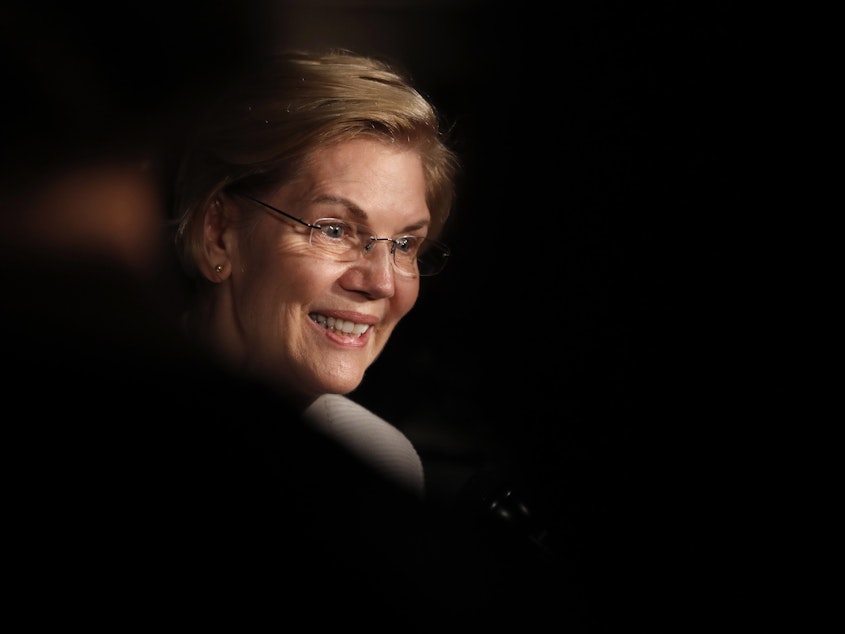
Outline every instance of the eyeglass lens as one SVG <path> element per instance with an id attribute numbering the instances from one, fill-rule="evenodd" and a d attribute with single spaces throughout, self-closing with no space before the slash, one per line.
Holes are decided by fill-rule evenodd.
<path id="1" fill-rule="evenodd" d="M 322 250 L 333 257 L 339 257 L 346 261 L 353 261 L 363 256 L 375 247 L 377 242 L 386 242 L 393 258 L 394 264 L 397 270 L 407 275 L 434 275 L 442 270 L 448 256 L 448 248 L 433 241 L 417 236 L 404 236 L 397 238 L 378 238 L 365 226 L 347 222 L 337 219 L 320 219 L 313 223 L 311 234 L 311 245 Z"/>

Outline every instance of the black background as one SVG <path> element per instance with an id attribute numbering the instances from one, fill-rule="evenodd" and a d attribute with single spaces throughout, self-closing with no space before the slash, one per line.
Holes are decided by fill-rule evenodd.
<path id="1" fill-rule="evenodd" d="M 544 527 L 545 544 L 573 555 L 589 577 L 677 604 L 707 597 L 719 606 L 733 603 L 743 584 L 742 575 L 724 576 L 723 566 L 732 559 L 733 529 L 740 504 L 734 483 L 741 436 L 724 409 L 731 399 L 735 368 L 725 361 L 728 306 L 725 235 L 730 235 L 733 181 L 742 129 L 734 114 L 741 82 L 734 15 L 713 3 L 575 2 L 551 7 L 544 3 L 402 1 L 398 2 L 293 2 L 280 30 L 288 46 L 348 48 L 397 60 L 440 109 L 464 165 L 458 200 L 444 236 L 454 252 L 443 275 L 423 280 L 420 298 L 353 397 L 407 432 L 424 460 L 430 495 L 461 501 L 483 499 L 503 486 L 518 494 Z"/>

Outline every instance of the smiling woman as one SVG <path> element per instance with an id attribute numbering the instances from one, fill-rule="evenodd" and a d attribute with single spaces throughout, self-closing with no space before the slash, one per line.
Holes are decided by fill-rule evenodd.
<path id="1" fill-rule="evenodd" d="M 175 239 L 186 273 L 195 281 L 196 297 L 186 321 L 190 332 L 212 347 L 229 364 L 249 376 L 267 383 L 297 404 L 317 426 L 399 482 L 423 493 L 423 467 L 413 445 L 398 429 L 346 397 L 358 387 L 387 344 L 398 323 L 416 305 L 422 277 L 442 271 L 450 249 L 438 240 L 452 206 L 458 159 L 446 144 L 435 108 L 398 72 L 381 61 L 344 52 L 317 54 L 289 52 L 272 55 L 257 72 L 238 81 L 203 117 L 179 170 L 175 193 Z"/>

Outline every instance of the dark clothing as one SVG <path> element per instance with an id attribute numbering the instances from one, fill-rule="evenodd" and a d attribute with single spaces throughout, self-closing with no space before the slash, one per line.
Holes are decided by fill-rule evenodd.
<path id="1" fill-rule="evenodd" d="M 3 293 L 0 324 L 7 335 L 4 430 L 6 569 L 14 589 L 8 599 L 34 622 L 111 626 L 115 623 L 212 625 L 266 623 L 272 626 L 306 623 L 309 630 L 342 626 L 377 632 L 445 632 L 472 626 L 485 631 L 506 631 L 516 622 L 532 631 L 551 602 L 557 611 L 567 599 L 545 577 L 553 561 L 475 516 L 432 507 L 388 483 L 334 443 L 302 424 L 298 414 L 263 385 L 247 382 L 220 367 L 183 334 L 161 288 L 145 288 L 106 263 L 31 260 L 10 259 L 0 267 Z"/>

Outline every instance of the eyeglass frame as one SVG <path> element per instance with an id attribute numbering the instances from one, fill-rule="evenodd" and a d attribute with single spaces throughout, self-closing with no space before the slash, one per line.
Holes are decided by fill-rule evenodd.
<path id="1" fill-rule="evenodd" d="M 338 220 L 348 225 L 353 224 L 366 229 L 369 236 L 369 242 L 365 243 L 362 255 L 349 262 L 355 262 L 368 253 L 376 242 L 389 242 L 393 265 L 396 271 L 405 276 L 415 277 L 399 268 L 396 262 L 396 248 L 403 237 L 412 237 L 416 240 L 429 243 L 441 250 L 443 257 L 441 266 L 433 273 L 421 273 L 418 264 L 416 277 L 430 277 L 441 273 L 445 267 L 452 250 L 445 243 L 425 237 L 408 235 L 395 238 L 374 236 L 369 228 L 360 223 L 347 221 L 340 218 L 324 218 L 320 220 Z M 320 225 L 308 222 L 248 194 L 237 192 L 238 196 L 245 198 L 309 228 L 310 231 L 323 229 Z M 419 263 L 420 259 L 417 255 L 415 259 Z M 309 245 L 311 239 L 309 234 Z"/>

